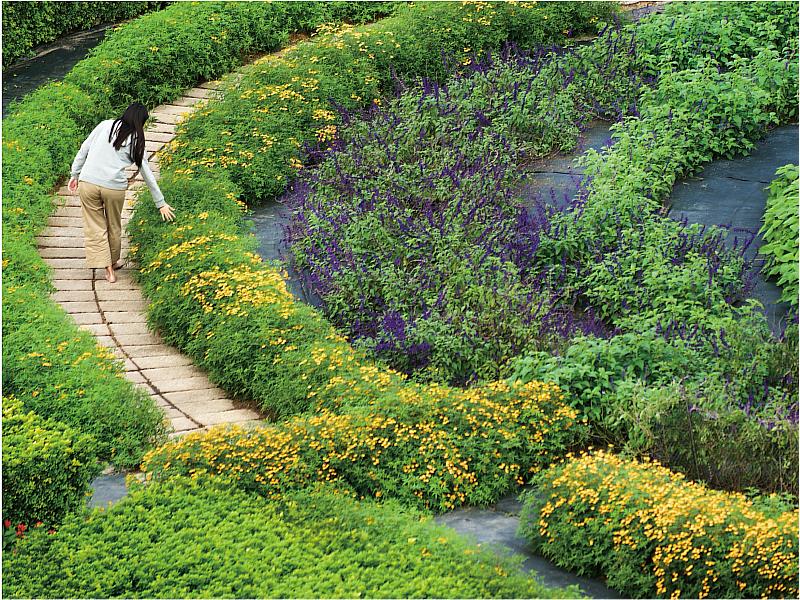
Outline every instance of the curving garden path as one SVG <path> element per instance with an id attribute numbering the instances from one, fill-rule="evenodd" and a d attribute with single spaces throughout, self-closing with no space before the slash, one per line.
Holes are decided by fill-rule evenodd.
<path id="1" fill-rule="evenodd" d="M 54 299 L 80 327 L 94 334 L 98 342 L 111 349 L 124 363 L 126 377 L 153 397 L 178 435 L 223 423 L 251 423 L 262 418 L 255 410 L 237 407 L 224 391 L 211 382 L 205 372 L 193 365 L 191 360 L 172 347 L 164 344 L 158 335 L 148 329 L 146 316 L 147 302 L 131 275 L 131 265 L 126 258 L 129 246 L 125 227 L 131 216 L 138 189 L 144 183 L 139 174 L 128 191 L 122 214 L 123 231 L 121 260 L 127 264 L 117 273 L 118 281 L 111 285 L 104 279 L 102 269 L 86 269 L 84 257 L 83 224 L 79 197 L 64 187 L 60 187 L 55 198 L 56 210 L 37 239 L 38 250 L 45 262 L 53 268 Z M 181 99 L 153 109 L 147 135 L 146 152 L 157 178 L 159 174 L 156 152 L 175 137 L 176 123 L 200 101 L 211 96 L 218 83 L 210 82 L 187 91 Z"/>

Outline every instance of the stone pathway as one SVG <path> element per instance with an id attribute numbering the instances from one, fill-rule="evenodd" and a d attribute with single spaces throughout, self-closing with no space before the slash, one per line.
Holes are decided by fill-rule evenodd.
<path id="1" fill-rule="evenodd" d="M 45 262 L 53 268 L 54 299 L 80 327 L 93 333 L 99 343 L 110 348 L 124 363 L 126 377 L 151 395 L 163 410 L 177 435 L 223 423 L 251 423 L 262 418 L 254 410 L 238 407 L 192 361 L 177 350 L 164 344 L 158 335 L 149 330 L 146 323 L 147 302 L 131 275 L 131 263 L 117 273 L 118 281 L 111 285 L 105 280 L 103 269 L 86 269 L 80 198 L 62 186 L 55 197 L 57 209 L 37 239 L 39 251 Z M 146 151 L 155 175 L 159 176 L 157 157 L 152 156 L 175 136 L 176 122 L 198 102 L 210 96 L 217 84 L 211 82 L 190 90 L 181 98 L 170 104 L 159 106 L 151 112 L 152 125 L 148 127 Z M 128 191 L 122 214 L 123 230 L 131 216 L 138 188 L 144 184 L 140 174 Z M 121 261 L 125 262 L 129 247 L 127 235 L 123 233 Z"/>

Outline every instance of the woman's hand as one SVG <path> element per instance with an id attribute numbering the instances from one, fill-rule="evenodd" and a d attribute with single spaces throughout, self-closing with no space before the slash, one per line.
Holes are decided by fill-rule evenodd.
<path id="1" fill-rule="evenodd" d="M 174 212 L 172 208 L 169 204 L 165 204 L 158 209 L 162 217 L 162 220 L 166 221 L 170 221 L 170 222 L 174 220 Z"/>
<path id="2" fill-rule="evenodd" d="M 78 187 L 78 182 L 77 178 L 71 177 L 69 181 L 68 186 L 69 191 L 73 193 L 77 191 Z"/>

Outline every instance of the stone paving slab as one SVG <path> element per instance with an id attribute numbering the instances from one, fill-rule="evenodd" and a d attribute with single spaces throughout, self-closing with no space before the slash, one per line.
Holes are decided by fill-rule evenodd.
<path id="1" fill-rule="evenodd" d="M 205 426 L 209 426 L 226 423 L 235 423 L 257 419 L 259 415 L 253 411 L 248 409 L 237 409 L 222 412 L 208 413 L 209 414 L 195 413 L 191 416 Z"/>
<path id="2" fill-rule="evenodd" d="M 44 258 L 78 258 L 85 259 L 85 252 L 83 248 L 70 248 L 48 247 L 41 247 L 39 250 L 39 254 Z"/>
<path id="3" fill-rule="evenodd" d="M 117 272 L 118 281 L 113 284 L 106 282 L 102 269 L 89 269 L 85 262 L 82 215 L 79 197 L 61 185 L 53 198 L 56 209 L 37 239 L 40 255 L 53 270 L 53 284 L 56 290 L 50 297 L 63 307 L 80 328 L 92 333 L 99 344 L 109 348 L 122 362 L 126 378 L 153 397 L 156 404 L 162 408 L 176 435 L 203 430 L 210 424 L 257 421 L 262 417 L 252 410 L 236 408 L 225 392 L 212 383 L 204 372 L 193 364 L 192 360 L 174 348 L 164 345 L 159 335 L 148 330 L 146 314 L 148 302 L 133 278 L 130 264 Z M 155 153 L 174 138 L 177 121 L 192 110 L 194 105 L 211 95 L 217 84 L 211 83 L 191 90 L 182 98 L 153 110 L 147 133 L 146 152 Z M 132 188 L 126 191 L 126 203 L 122 216 L 124 224 L 131 218 L 141 181 L 140 173 Z M 128 236 L 123 236 L 122 259 L 124 263 L 129 249 Z M 158 178 L 159 173 L 158 160 L 154 156 L 151 167 Z"/>

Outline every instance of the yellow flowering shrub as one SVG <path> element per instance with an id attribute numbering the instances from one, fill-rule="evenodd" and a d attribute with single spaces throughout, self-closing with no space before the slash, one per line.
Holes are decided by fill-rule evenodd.
<path id="1" fill-rule="evenodd" d="M 537 490 L 527 497 L 520 531 L 530 541 L 534 550 L 552 558 L 557 564 L 584 573 L 607 576 L 609 585 L 632 597 L 747 598 L 797 598 L 798 592 L 798 513 L 773 496 L 751 500 L 740 494 L 712 490 L 670 471 L 656 462 L 636 462 L 604 451 L 569 459 L 536 476 Z"/>
<path id="2" fill-rule="evenodd" d="M 575 411 L 564 404 L 556 386 L 535 382 L 523 385 L 494 382 L 481 389 L 455 390 L 435 385 L 409 385 L 380 396 L 361 407 L 343 407 L 338 413 L 324 408 L 314 415 L 254 429 L 232 426 L 214 428 L 208 432 L 187 435 L 147 454 L 142 468 L 149 478 L 161 479 L 177 476 L 228 478 L 238 487 L 269 497 L 278 497 L 290 490 L 304 488 L 316 481 L 334 483 L 362 497 L 395 498 L 426 509 L 447 510 L 463 504 L 486 505 L 507 493 L 558 456 L 583 431 Z"/>

